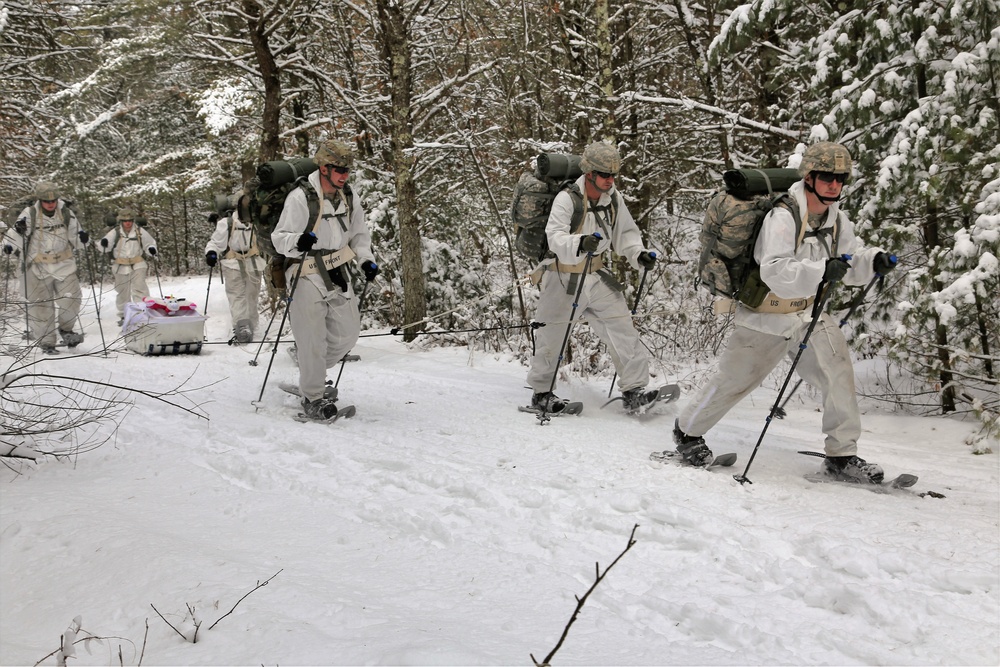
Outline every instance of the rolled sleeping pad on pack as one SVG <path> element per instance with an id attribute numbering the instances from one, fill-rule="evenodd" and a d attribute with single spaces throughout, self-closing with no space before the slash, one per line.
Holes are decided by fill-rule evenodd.
<path id="1" fill-rule="evenodd" d="M 726 171 L 723 175 L 724 182 L 729 193 L 741 199 L 750 199 L 756 196 L 765 195 L 787 191 L 792 184 L 801 179 L 797 169 L 775 168 L 767 169 L 743 169 Z"/>
<path id="2" fill-rule="evenodd" d="M 317 165 L 311 158 L 303 157 L 294 157 L 287 160 L 280 160 L 265 162 L 257 167 L 256 175 L 260 182 L 260 187 L 269 190 L 302 177 L 310 174 L 318 169 Z"/>
<path id="3" fill-rule="evenodd" d="M 583 173 L 580 168 L 581 156 L 568 154 L 542 153 L 536 158 L 536 176 L 543 180 L 547 178 L 556 181 L 574 180 L 580 177 Z"/>

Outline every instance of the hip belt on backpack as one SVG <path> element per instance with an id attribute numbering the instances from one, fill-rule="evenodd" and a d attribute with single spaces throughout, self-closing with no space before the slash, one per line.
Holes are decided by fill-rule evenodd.
<path id="1" fill-rule="evenodd" d="M 65 261 L 70 259 L 74 256 L 71 250 L 66 250 L 58 253 L 37 253 L 32 260 L 33 263 L 53 264 Z"/>
<path id="2" fill-rule="evenodd" d="M 742 304 L 748 310 L 758 313 L 785 314 L 803 311 L 811 307 L 815 300 L 815 296 L 785 299 L 778 297 L 773 293 L 768 293 L 760 305 L 753 307 Z M 736 302 L 728 298 L 723 298 L 715 301 L 713 308 L 715 314 L 720 315 L 730 314 L 735 311 Z"/>
<path id="3" fill-rule="evenodd" d="M 530 275 L 532 285 L 536 285 L 540 284 L 546 271 L 558 271 L 559 273 L 582 274 L 587 265 L 585 260 L 573 265 L 556 262 L 541 265 L 534 270 Z M 602 255 L 597 255 L 593 259 L 590 266 L 589 273 L 594 273 L 604 268 L 603 267 Z"/>
<path id="4" fill-rule="evenodd" d="M 114 263 L 121 265 L 133 265 L 143 261 L 143 257 L 140 255 L 134 257 L 128 258 L 115 258 Z"/>
<path id="5" fill-rule="evenodd" d="M 336 268 L 356 257 L 355 253 L 348 245 L 343 248 L 321 255 L 322 261 L 326 271 Z M 289 258 L 285 261 L 289 265 L 302 263 L 301 275 L 307 275 L 319 273 L 319 269 L 315 257 L 310 256 L 305 258 L 304 263 L 302 258 Z"/>

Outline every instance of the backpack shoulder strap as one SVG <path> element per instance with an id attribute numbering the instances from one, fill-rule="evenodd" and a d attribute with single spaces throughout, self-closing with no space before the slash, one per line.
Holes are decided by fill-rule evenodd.
<path id="1" fill-rule="evenodd" d="M 306 228 L 305 233 L 311 233 L 315 228 L 318 221 L 320 209 L 318 193 L 309 181 L 307 177 L 301 177 L 299 180 L 299 186 L 303 191 L 306 197 L 309 219 L 309 223 Z"/>
<path id="2" fill-rule="evenodd" d="M 569 193 L 573 204 L 573 210 L 570 227 L 571 233 L 577 233 L 581 227 L 586 211 L 586 199 L 580 189 L 574 181 L 568 181 L 559 189 L 565 190 Z"/>
<path id="3" fill-rule="evenodd" d="M 796 229 L 796 233 L 795 250 L 797 251 L 805 237 L 807 230 L 794 199 L 786 192 L 778 195 L 772 198 L 772 209 L 780 206 L 788 210 L 792 216 Z"/>

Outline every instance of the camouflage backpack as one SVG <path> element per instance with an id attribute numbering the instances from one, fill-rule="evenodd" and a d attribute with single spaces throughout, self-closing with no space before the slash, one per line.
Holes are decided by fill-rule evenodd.
<path id="1" fill-rule="evenodd" d="M 543 153 L 537 157 L 535 172 L 523 172 L 515 186 L 511 211 L 515 234 L 515 247 L 521 255 L 535 262 L 545 259 L 549 254 L 546 227 L 553 200 L 560 191 L 568 190 L 575 205 L 571 221 L 571 231 L 575 233 L 580 227 L 583 217 L 583 195 L 574 182 L 583 174 L 580 168 L 581 156 Z M 618 197 L 611 197 L 611 225 L 617 217 Z"/>
<path id="2" fill-rule="evenodd" d="M 698 263 L 698 283 L 714 295 L 734 299 L 752 308 L 758 307 L 770 290 L 759 277 L 759 267 L 753 257 L 755 244 L 765 217 L 775 206 L 784 206 L 791 211 L 796 223 L 797 233 L 796 248 L 803 238 L 803 223 L 787 192 L 788 188 L 801 177 L 795 169 L 744 169 L 727 171 L 722 177 L 727 188 L 710 199 L 700 234 L 701 252 Z"/>

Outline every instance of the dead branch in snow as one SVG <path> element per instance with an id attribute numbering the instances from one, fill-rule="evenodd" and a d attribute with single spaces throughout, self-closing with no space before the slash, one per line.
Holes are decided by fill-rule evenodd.
<path id="1" fill-rule="evenodd" d="M 594 582 L 582 597 L 578 597 L 576 607 L 571 617 L 565 627 L 556 645 L 540 664 L 536 659 L 533 654 L 529 654 L 533 662 L 536 667 L 549 667 L 552 659 L 556 653 L 561 647 L 568 634 L 570 628 L 579 615 L 588 597 L 596 588 L 610 570 L 625 554 L 635 543 L 634 535 L 639 525 L 635 524 L 630 535 L 627 546 L 602 573 L 600 569 L 599 563 L 595 563 L 595 569 L 596 577 Z"/>
<path id="2" fill-rule="evenodd" d="M 263 582 L 257 581 L 256 586 L 237 601 L 234 605 L 231 610 L 215 621 L 209 628 L 209 630 L 213 629 L 221 620 L 233 613 L 238 605 L 251 594 L 257 590 L 265 586 L 279 574 L 283 571 L 283 568 Z"/>
<path id="3" fill-rule="evenodd" d="M 6 369 L 0 373 L 0 461 L 15 474 L 21 473 L 15 459 L 36 460 L 42 456 L 73 457 L 94 450 L 113 438 L 124 418 L 133 407 L 137 398 L 143 397 L 163 403 L 201 419 L 208 417 L 191 395 L 207 387 L 190 386 L 192 377 L 185 378 L 178 386 L 166 391 L 154 391 L 77 375 L 45 372 L 52 364 L 87 356 L 95 357 L 95 364 L 102 364 L 103 356 L 98 353 L 51 357 L 39 354 L 36 343 L 22 339 L 21 330 L 6 311 L 0 318 L 0 358 L 10 359 Z"/>
<path id="4" fill-rule="evenodd" d="M 124 641 L 135 646 L 134 642 L 126 638 L 117 636 L 100 636 L 91 634 L 82 627 L 82 616 L 76 616 L 66 630 L 59 638 L 59 647 L 37 661 L 33 666 L 36 667 L 46 660 L 55 656 L 57 666 L 65 667 L 67 658 L 77 658 L 75 646 L 82 643 L 90 654 L 89 643 L 94 642 L 110 642 L 114 640 Z M 122 655 L 121 644 L 118 644 L 118 651 L 119 663 L 124 665 L 124 660 Z M 81 632 L 87 636 L 77 638 Z M 148 619 L 147 621 L 147 636 L 148 634 Z M 143 646 L 145 648 L 145 638 Z M 139 664 L 141 666 L 141 656 Z"/>
<path id="5" fill-rule="evenodd" d="M 164 617 L 155 606 L 151 604 L 151 606 L 164 622 L 186 641 L 193 643 L 197 643 L 199 630 L 203 622 L 197 620 L 194 607 L 189 604 L 185 604 L 194 626 L 194 633 L 191 639 L 179 630 Z M 254 592 L 267 585 L 279 574 L 284 570 L 280 569 L 274 575 L 262 582 L 258 580 L 254 588 L 241 597 L 226 614 L 222 616 L 209 626 L 209 630 L 213 629 L 220 621 L 234 612 L 237 606 Z"/>

